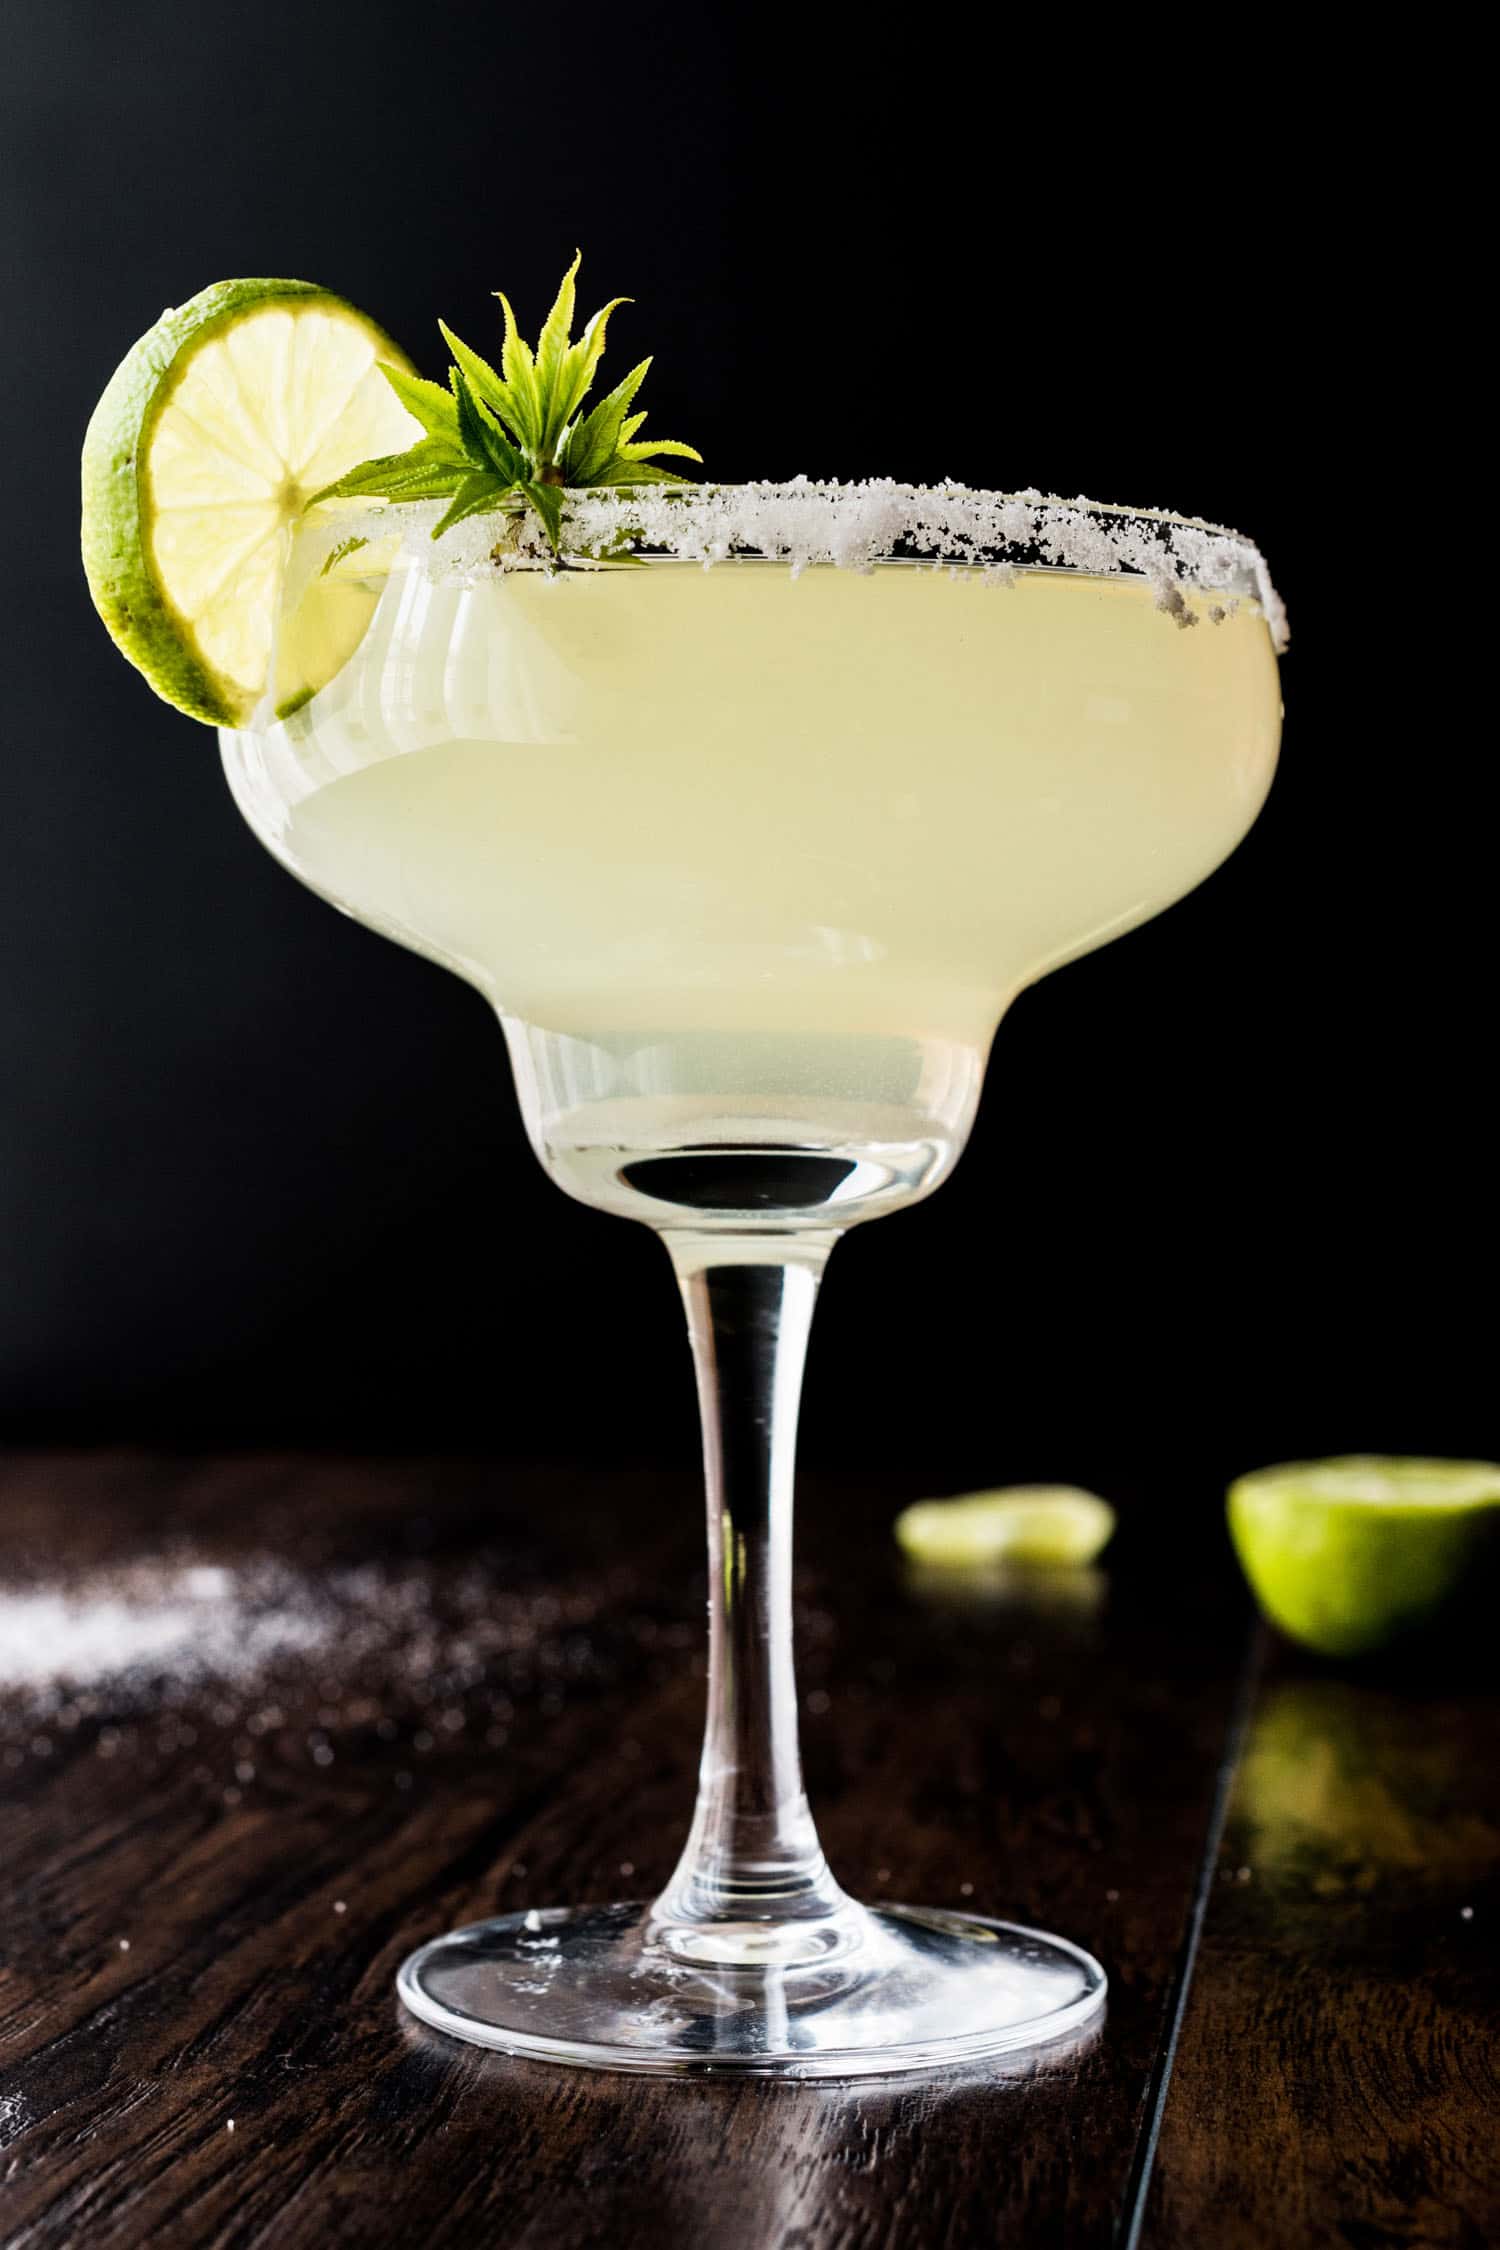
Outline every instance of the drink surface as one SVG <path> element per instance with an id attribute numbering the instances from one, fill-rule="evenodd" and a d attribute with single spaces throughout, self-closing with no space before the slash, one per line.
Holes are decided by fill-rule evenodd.
<path id="1" fill-rule="evenodd" d="M 1212 595 L 1190 595 L 1191 630 L 1160 611 L 1147 581 L 1037 568 L 995 587 L 977 573 L 883 563 L 866 573 L 747 560 L 561 573 L 517 572 L 449 586 L 405 566 L 380 583 L 370 630 L 342 673 L 301 712 L 261 732 L 224 736 L 225 769 L 245 817 L 282 862 L 339 907 L 469 977 L 502 1012 L 532 1139 L 562 1183 L 592 1201 L 660 1220 L 662 1202 L 722 1217 L 826 1208 L 833 1224 L 932 1187 L 963 1146 L 994 1027 L 1015 993 L 1047 970 L 1154 914 L 1231 852 L 1257 814 L 1274 769 L 1281 706 L 1267 623 L 1248 602 L 1212 622 Z"/>

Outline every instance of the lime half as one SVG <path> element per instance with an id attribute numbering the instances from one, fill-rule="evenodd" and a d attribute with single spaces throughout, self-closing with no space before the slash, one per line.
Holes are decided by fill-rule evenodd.
<path id="1" fill-rule="evenodd" d="M 1354 1456 L 1267 1468 L 1241 1477 L 1228 1491 L 1228 1518 L 1232 1541 L 1251 1586 L 1267 1617 L 1289 1636 L 1327 1655 L 1368 1653 L 1431 1621 L 1476 1565 L 1500 1547 L 1500 1464 L 1400 1457 Z"/>
<path id="2" fill-rule="evenodd" d="M 348 585 L 318 596 L 279 652 L 278 620 L 291 531 L 310 496 L 369 456 L 403 450 L 422 433 L 379 372 L 378 361 L 407 368 L 405 356 L 361 313 L 324 289 L 289 279 L 223 281 L 163 316 L 117 368 L 90 421 L 83 454 L 81 543 L 93 601 L 120 648 L 163 698 L 198 720 L 232 726 L 245 724 L 269 688 L 279 709 L 307 700 L 345 661 L 364 629 L 371 603 L 350 599 Z"/>
<path id="3" fill-rule="evenodd" d="M 1112 1535 L 1116 1519 L 1110 1504 L 1084 1489 L 1062 1485 L 1022 1485 L 911 1504 L 895 1520 L 896 1537 L 908 1555 L 925 1564 L 960 1567 L 1002 1562 L 1049 1567 L 1082 1567 L 1095 1559 Z"/>

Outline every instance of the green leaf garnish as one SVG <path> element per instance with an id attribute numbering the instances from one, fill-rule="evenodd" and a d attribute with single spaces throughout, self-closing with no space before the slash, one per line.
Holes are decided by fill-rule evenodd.
<path id="1" fill-rule="evenodd" d="M 368 540 L 361 536 L 350 536 L 339 541 L 327 555 L 318 574 L 321 578 L 326 577 L 347 557 L 368 545 Z"/>
<path id="2" fill-rule="evenodd" d="M 495 512 L 516 519 L 535 516 L 554 555 L 560 553 L 566 488 L 683 483 L 689 481 L 658 464 L 659 454 L 700 461 L 697 450 L 681 441 L 641 439 L 644 413 L 629 411 L 651 362 L 645 358 L 587 414 L 579 416 L 604 351 L 608 318 L 629 299 L 615 298 L 594 314 L 576 342 L 572 336 L 579 255 L 575 253 L 533 351 L 521 335 L 508 299 L 497 291 L 504 324 L 499 371 L 440 322 L 452 358 L 447 388 L 382 363 L 381 373 L 426 433 L 405 452 L 364 462 L 313 496 L 309 505 L 334 497 L 377 497 L 399 502 L 443 497 L 450 503 L 434 530 L 433 538 L 468 516 Z"/>

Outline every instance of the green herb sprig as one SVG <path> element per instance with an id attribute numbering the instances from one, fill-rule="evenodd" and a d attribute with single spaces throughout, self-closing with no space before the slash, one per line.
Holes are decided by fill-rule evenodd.
<path id="1" fill-rule="evenodd" d="M 696 449 L 680 441 L 642 439 L 643 412 L 630 410 L 652 360 L 644 358 L 584 416 L 579 415 L 603 354 L 610 315 L 629 299 L 616 298 L 596 312 L 574 342 L 575 281 L 581 257 L 576 253 L 533 351 L 522 338 L 507 296 L 496 291 L 505 318 L 500 373 L 440 321 L 452 357 L 447 388 L 383 363 L 380 371 L 426 434 L 404 452 L 366 461 L 312 497 L 309 506 L 329 498 L 363 496 L 405 501 L 444 498 L 451 502 L 433 531 L 434 538 L 467 517 L 498 510 L 517 520 L 533 511 L 554 554 L 559 554 L 566 488 L 685 483 L 686 479 L 658 465 L 656 455 L 702 460 Z"/>

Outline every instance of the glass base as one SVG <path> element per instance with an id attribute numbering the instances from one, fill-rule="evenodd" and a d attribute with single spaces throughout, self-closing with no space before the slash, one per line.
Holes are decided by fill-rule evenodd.
<path id="1" fill-rule="evenodd" d="M 681 1958 L 663 1944 L 649 1904 L 630 1903 L 514 1914 L 462 1928 L 423 1947 L 404 1962 L 397 1981 L 401 2001 L 423 2022 L 452 2036 L 506 2052 L 596 2069 L 668 2073 L 743 2073 L 790 2078 L 845 2078 L 933 2070 L 1041 2045 L 1082 2031 L 1102 2011 L 1107 1980 L 1094 1958 L 1068 1942 L 1028 1928 L 974 1916 L 902 1906 L 852 1910 L 848 1943 L 834 1956 L 794 1965 L 714 1966 Z"/>

